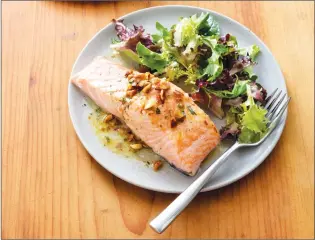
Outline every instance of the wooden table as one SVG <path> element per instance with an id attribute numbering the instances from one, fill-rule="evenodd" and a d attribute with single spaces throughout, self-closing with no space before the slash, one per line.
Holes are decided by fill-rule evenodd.
<path id="1" fill-rule="evenodd" d="M 72 66 L 80 51 L 91 37 L 112 19 L 136 10 L 158 5 L 175 4 L 180 2 L 155 2 L 79 3 L 22 1 L 18 2 L 3 2 L 2 15 L 3 24 L 2 61 L 2 121 L 2 238 L 314 238 L 314 232 L 314 76 L 314 2 L 181 2 L 187 5 L 199 6 L 217 11 L 235 19 L 251 29 L 268 45 L 280 65 L 285 77 L 289 93 L 293 97 L 285 130 L 276 148 L 261 166 L 245 178 L 227 187 L 199 195 L 170 228 L 161 235 L 154 233 L 148 225 L 148 221 L 154 217 L 174 199 L 175 195 L 157 193 L 135 187 L 113 176 L 94 161 L 83 147 L 76 135 L 70 120 L 67 105 L 67 92 L 68 80 Z"/>

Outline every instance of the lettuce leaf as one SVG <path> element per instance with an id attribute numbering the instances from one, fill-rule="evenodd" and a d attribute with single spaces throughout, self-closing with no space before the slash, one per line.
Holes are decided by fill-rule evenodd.
<path id="1" fill-rule="evenodd" d="M 251 77 L 255 75 L 253 71 L 253 66 L 251 65 L 246 67 L 242 70 L 248 74 L 249 78 L 253 78 Z"/>
<path id="2" fill-rule="evenodd" d="M 203 72 L 203 76 L 207 75 L 208 77 L 208 81 L 212 81 L 220 75 L 223 70 L 223 65 L 220 52 L 221 48 L 218 48 L 217 46 L 218 44 L 216 38 L 210 37 L 203 37 L 202 39 L 204 44 L 211 48 L 212 52 L 211 56 L 208 60 L 208 64 L 206 68 L 205 68 Z M 219 51 L 217 50 L 220 49 Z"/>
<path id="3" fill-rule="evenodd" d="M 223 90 L 214 90 L 206 89 L 206 91 L 215 95 L 222 98 L 235 98 L 237 97 L 245 94 L 247 90 L 247 86 L 249 81 L 247 80 L 243 81 L 236 81 L 232 90 L 233 91 Z"/>
<path id="4" fill-rule="evenodd" d="M 190 17 L 182 18 L 178 24 L 177 23 L 175 27 L 174 40 L 174 45 L 177 47 L 187 46 L 188 45 L 190 41 L 195 41 L 199 34 L 200 35 L 210 36 L 215 35 L 219 35 L 219 26 L 218 24 L 209 13 L 201 13 L 199 16 L 195 14 Z"/>
<path id="5" fill-rule="evenodd" d="M 248 50 L 249 57 L 253 60 L 255 60 L 259 53 L 260 53 L 260 49 L 257 45 L 253 45 L 249 47 Z"/>
<path id="6" fill-rule="evenodd" d="M 251 46 L 244 48 L 242 48 L 238 49 L 238 53 L 241 55 L 245 56 L 249 56 L 254 62 L 256 58 L 260 51 L 260 48 L 256 45 L 251 45 Z"/>
<path id="7" fill-rule="evenodd" d="M 256 133 L 262 133 L 266 131 L 267 127 L 266 125 L 268 121 L 267 120 L 265 116 L 267 114 L 267 110 L 262 108 L 255 104 L 251 105 L 248 110 L 244 112 L 244 114 L 241 122 L 243 126 L 250 130 L 255 132 Z"/>
<path id="8" fill-rule="evenodd" d="M 248 98 L 241 106 L 243 107 L 244 113 L 242 114 L 241 123 L 242 126 L 240 135 L 239 136 L 239 142 L 250 143 L 258 141 L 259 141 L 267 131 L 267 127 L 268 119 L 266 118 L 267 110 L 257 105 L 254 100 L 251 94 L 251 89 L 249 85 L 247 85 L 247 92 Z"/>
<path id="9" fill-rule="evenodd" d="M 213 35 L 217 36 L 220 34 L 220 30 L 218 22 L 216 22 L 214 18 L 208 13 L 206 14 L 202 13 L 199 17 L 198 33 L 201 35 L 207 36 L 211 36 Z"/>
<path id="10" fill-rule="evenodd" d="M 180 49 L 172 45 L 173 39 L 172 29 L 168 31 L 168 29 L 158 22 L 156 22 L 156 28 L 158 31 L 158 33 L 152 35 L 153 41 L 158 45 L 161 47 L 161 51 L 170 61 L 176 61 L 186 68 L 189 62 L 188 60 L 192 61 L 195 57 L 197 53 L 193 53 L 192 49 L 197 52 L 197 49 L 198 45 L 196 42 L 192 41 L 189 43 L 190 45 L 186 47 L 187 51 L 182 53 L 178 50 Z M 174 25 L 173 28 L 175 27 Z"/>
<path id="11" fill-rule="evenodd" d="M 266 118 L 267 110 L 261 107 L 256 104 L 253 97 L 251 93 L 251 83 L 244 83 L 250 81 L 243 81 L 246 88 L 247 98 L 245 102 L 240 105 L 236 106 L 231 106 L 226 115 L 226 125 L 221 130 L 221 139 L 225 138 L 229 136 L 234 137 L 238 136 L 238 140 L 243 143 L 251 143 L 259 141 L 264 135 L 267 131 L 267 127 L 268 119 Z M 242 82 L 238 81 L 237 83 Z"/>
<path id="12" fill-rule="evenodd" d="M 174 47 L 169 43 L 163 40 L 162 42 L 161 40 L 161 50 L 164 56 L 171 61 L 175 61 L 180 64 L 185 68 L 187 69 L 187 64 L 185 59 L 183 55 L 179 52 L 178 48 Z"/>
<path id="13" fill-rule="evenodd" d="M 219 58 L 216 56 L 219 56 L 215 53 L 213 53 L 211 58 L 209 58 L 207 67 L 204 70 L 204 75 L 208 75 L 209 76 L 208 81 L 212 81 L 220 75 L 223 69 L 223 65 Z"/>
<path id="14" fill-rule="evenodd" d="M 203 35 L 207 36 L 218 35 L 219 33 L 219 26 L 217 22 L 211 17 L 209 13 L 202 13 L 199 15 L 194 15 L 190 17 L 182 18 L 179 23 L 175 25 L 174 31 L 175 29 L 174 36 L 174 47 L 185 47 L 185 49 L 182 53 L 186 59 L 186 63 L 190 64 L 196 57 L 198 53 L 198 47 L 203 44 L 201 36 Z"/>
<path id="15" fill-rule="evenodd" d="M 153 44 L 152 39 L 150 34 L 146 34 L 144 29 L 142 25 L 138 26 L 133 25 L 133 29 L 126 26 L 123 22 L 123 20 L 118 20 L 114 19 L 111 21 L 115 24 L 115 28 L 117 36 L 121 42 L 120 47 L 118 49 L 117 45 L 112 47 L 119 51 L 120 49 L 125 48 L 135 51 L 136 46 L 138 42 L 140 42 L 147 47 L 148 47 Z"/>
<path id="16" fill-rule="evenodd" d="M 172 38 L 171 33 L 168 29 L 158 22 L 156 22 L 156 28 L 158 31 L 158 33 L 154 34 L 152 34 L 153 41 L 156 43 L 157 43 L 161 40 L 163 40 L 167 42 L 169 42 L 171 39 Z"/>
<path id="17" fill-rule="evenodd" d="M 195 37 L 197 33 L 197 26 L 195 22 L 193 22 L 191 18 L 182 18 L 178 24 L 177 23 L 175 27 L 174 40 L 174 46 L 176 47 L 180 47 L 187 46 L 191 39 L 195 38 Z"/>
<path id="18" fill-rule="evenodd" d="M 139 42 L 136 47 L 136 49 L 137 53 L 140 58 L 141 63 L 146 66 L 153 70 L 155 70 L 160 73 L 164 71 L 165 68 L 168 64 L 168 59 L 162 54 L 156 53 L 152 51 L 147 48 L 140 42 Z"/>
<path id="19" fill-rule="evenodd" d="M 215 51 L 219 53 L 220 55 L 224 55 L 228 53 L 229 53 L 229 48 L 226 46 L 222 44 L 217 44 L 215 47 Z"/>
<path id="20" fill-rule="evenodd" d="M 238 139 L 240 142 L 245 143 L 253 143 L 259 141 L 261 138 L 261 134 L 259 133 L 255 133 L 254 131 L 247 129 L 249 128 L 243 127 L 240 134 L 239 133 Z"/>
<path id="21" fill-rule="evenodd" d="M 182 54 L 185 58 L 186 63 L 191 63 L 196 57 L 198 53 L 198 48 L 201 44 L 201 40 L 199 36 L 197 35 L 195 35 L 195 36 L 191 38 L 185 49 L 182 53 Z"/>
<path id="22" fill-rule="evenodd" d="M 133 51 L 130 49 L 120 49 L 119 51 L 121 55 L 126 57 L 139 64 L 141 63 L 139 56 Z"/>
<path id="23" fill-rule="evenodd" d="M 210 98 L 209 107 L 210 111 L 216 116 L 221 119 L 225 116 L 225 114 L 222 108 L 222 98 L 218 97 L 214 95 L 210 95 L 209 93 Z"/>
<path id="24" fill-rule="evenodd" d="M 198 31 L 202 29 L 206 29 L 207 27 L 207 30 L 210 26 L 208 22 L 209 17 L 210 19 L 210 14 L 208 13 L 201 13 L 198 17 L 195 13 L 195 15 L 191 16 L 191 20 L 193 21 L 196 26 L 196 28 Z"/>
<path id="25" fill-rule="evenodd" d="M 229 110 L 228 112 L 227 110 L 226 119 L 226 124 L 227 126 L 232 124 L 232 123 L 236 122 L 236 115 L 238 115 L 234 112 L 233 111 L 234 108 L 232 106 Z"/>
<path id="26" fill-rule="evenodd" d="M 230 35 L 229 39 L 226 44 L 228 46 L 236 48 L 238 45 L 238 44 L 237 40 L 235 36 Z"/>
<path id="27" fill-rule="evenodd" d="M 180 78 L 185 77 L 185 84 L 187 84 L 194 85 L 197 79 L 199 78 L 200 74 L 197 72 L 195 70 L 192 65 L 190 65 L 186 68 L 182 68 L 177 62 L 173 62 L 167 66 L 165 70 L 165 75 L 168 79 L 169 81 L 173 81 Z"/>

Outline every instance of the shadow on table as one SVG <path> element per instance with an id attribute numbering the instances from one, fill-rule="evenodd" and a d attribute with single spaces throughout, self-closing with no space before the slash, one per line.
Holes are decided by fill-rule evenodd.
<path id="1" fill-rule="evenodd" d="M 97 162 L 91 158 L 93 162 L 94 168 L 98 175 L 105 176 L 104 179 L 100 179 L 99 184 L 109 185 L 108 184 L 109 175 L 111 175 L 116 193 L 119 203 L 120 211 L 116 214 L 120 214 L 128 230 L 138 235 L 142 235 L 150 221 L 164 209 L 176 198 L 177 194 L 169 194 L 156 192 L 140 188 L 130 184 L 110 174 L 101 166 Z M 184 211 L 179 217 L 178 221 L 179 223 L 187 220 L 187 215 L 192 216 L 192 220 L 210 215 L 214 218 L 223 213 L 217 213 L 223 209 L 231 209 L 235 207 L 234 201 L 236 198 L 239 204 L 242 199 L 246 199 L 249 193 L 248 189 L 255 189 L 257 186 L 257 178 L 261 181 L 266 175 L 266 171 L 270 170 L 272 161 L 272 157 L 268 157 L 261 165 L 261 166 L 245 177 L 234 183 L 222 188 L 208 192 L 198 194 L 197 196 Z M 268 190 L 268 186 L 261 189 L 261 196 Z"/>

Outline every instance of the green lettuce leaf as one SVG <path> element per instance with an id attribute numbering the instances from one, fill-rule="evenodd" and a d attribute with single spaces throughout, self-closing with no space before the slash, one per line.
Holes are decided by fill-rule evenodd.
<path id="1" fill-rule="evenodd" d="M 251 65 L 247 67 L 242 70 L 242 73 L 246 73 L 248 77 L 249 80 L 252 81 L 256 81 L 258 77 L 253 71 L 253 66 Z"/>
<path id="2" fill-rule="evenodd" d="M 267 127 L 266 125 L 268 121 L 265 116 L 267 114 L 267 110 L 258 106 L 259 105 L 253 104 L 254 105 L 250 106 L 248 110 L 244 112 L 241 123 L 242 123 L 243 126 L 250 130 L 255 132 L 256 133 L 262 133 L 266 131 Z"/>
<path id="3" fill-rule="evenodd" d="M 156 34 L 152 34 L 152 38 L 155 43 L 157 43 L 161 40 L 163 40 L 167 42 L 171 41 L 172 35 L 171 37 L 171 33 L 168 29 L 158 22 L 156 22 L 156 28 L 158 31 L 158 33 Z"/>
<path id="4" fill-rule="evenodd" d="M 222 98 L 235 98 L 237 97 L 245 94 L 247 90 L 247 86 L 249 81 L 248 80 L 244 80 L 242 81 L 238 81 L 235 83 L 233 88 L 232 91 L 224 90 L 214 90 L 206 89 L 206 91 L 215 95 Z"/>
<path id="5" fill-rule="evenodd" d="M 183 56 L 185 61 L 185 64 L 188 65 L 193 62 L 193 61 L 197 55 L 198 51 L 198 48 L 202 43 L 200 35 L 198 35 L 199 28 L 203 26 L 207 20 L 209 16 L 209 14 L 201 14 L 200 16 L 194 15 L 188 18 L 182 18 L 178 24 L 177 23 L 175 27 L 174 38 L 174 46 L 177 47 L 185 47 L 184 51 L 182 53 Z"/>
<path id="6" fill-rule="evenodd" d="M 195 46 L 197 43 L 202 44 L 199 40 L 199 35 L 211 36 L 213 35 L 218 36 L 220 32 L 218 24 L 209 13 L 202 13 L 199 15 L 194 15 L 190 17 L 182 18 L 179 23 L 175 25 L 174 42 L 174 46 L 179 47 L 186 46 L 190 44 Z M 191 41 L 195 42 L 194 44 L 190 43 Z"/>
<path id="7" fill-rule="evenodd" d="M 122 56 L 122 57 L 126 57 L 139 64 L 141 63 L 141 61 L 139 57 L 135 52 L 130 49 L 122 49 L 119 51 Z"/>
<path id="8" fill-rule="evenodd" d="M 191 20 L 193 21 L 196 26 L 196 28 L 198 31 L 202 29 L 209 28 L 209 26 L 208 19 L 210 18 L 210 14 L 208 13 L 201 13 L 198 17 L 195 13 L 195 15 L 191 16 Z"/>
<path id="9" fill-rule="evenodd" d="M 206 68 L 205 68 L 203 72 L 203 76 L 207 75 L 208 77 L 208 81 L 212 81 L 220 75 L 223 69 L 223 63 L 222 63 L 220 51 L 223 50 L 219 47 L 216 46 L 218 46 L 216 38 L 210 37 L 203 37 L 202 40 L 204 44 L 211 48 L 212 52 L 212 54 L 210 58 L 208 60 L 208 64 Z"/>
<path id="10" fill-rule="evenodd" d="M 218 22 L 214 20 L 214 18 L 209 14 L 204 14 L 202 13 L 199 18 L 203 17 L 204 18 L 199 25 L 198 29 L 200 35 L 209 36 L 214 36 L 212 35 L 219 36 L 220 34 L 220 30 Z"/>
<path id="11" fill-rule="evenodd" d="M 208 64 L 206 68 L 204 70 L 203 74 L 209 76 L 208 81 L 212 81 L 216 79 L 221 73 L 223 69 L 223 65 L 221 60 L 217 58 L 212 58 L 212 57 L 208 59 Z M 214 52 L 213 55 L 215 54 Z"/>
<path id="12" fill-rule="evenodd" d="M 226 46 L 222 44 L 217 44 L 215 47 L 215 51 L 221 55 L 225 55 L 225 54 L 229 53 L 229 48 Z"/>
<path id="13" fill-rule="evenodd" d="M 185 77 L 185 83 L 188 84 L 194 85 L 196 81 L 199 77 L 200 76 L 195 70 L 192 65 L 190 65 L 186 68 L 182 68 L 177 62 L 172 62 L 165 70 L 165 76 L 171 81 L 178 79 L 182 77 Z"/>
<path id="14" fill-rule="evenodd" d="M 226 45 L 230 47 L 232 47 L 236 48 L 238 45 L 238 44 L 237 40 L 235 36 L 230 35 L 229 40 Z"/>
<path id="15" fill-rule="evenodd" d="M 254 131 L 247 129 L 249 128 L 243 127 L 240 134 L 239 133 L 238 139 L 240 142 L 245 143 L 253 143 L 259 141 L 261 138 L 262 137 L 260 133 L 255 133 Z"/>
<path id="16" fill-rule="evenodd" d="M 140 42 L 139 42 L 136 47 L 136 49 L 137 53 L 140 58 L 141 63 L 146 66 L 153 70 L 155 70 L 160 73 L 164 71 L 165 67 L 167 66 L 169 62 L 166 56 L 165 55 L 156 53 L 152 51 L 147 48 Z"/>
<path id="17" fill-rule="evenodd" d="M 121 40 L 119 39 L 113 38 L 111 41 L 112 44 L 116 44 L 121 42 Z"/>
<path id="18" fill-rule="evenodd" d="M 186 67 L 185 61 L 184 57 L 180 54 L 177 48 L 172 46 L 172 36 L 171 31 L 168 30 L 168 29 L 158 22 L 156 22 L 156 28 L 159 32 L 157 34 L 153 34 L 152 37 L 154 42 L 161 46 L 161 51 L 163 54 L 165 58 L 169 59 L 170 63 L 173 59 L 179 63 L 185 67 Z"/>
<path id="19" fill-rule="evenodd" d="M 161 49 L 164 56 L 171 61 L 175 61 L 182 65 L 185 68 L 187 68 L 187 65 L 185 57 L 178 51 L 178 48 L 171 46 L 172 45 L 165 41 L 161 41 Z"/>
<path id="20" fill-rule="evenodd" d="M 242 105 L 244 112 L 242 115 L 241 121 L 242 129 L 241 127 L 241 132 L 239 136 L 239 141 L 241 142 L 248 143 L 252 143 L 258 141 L 263 137 L 267 130 L 267 127 L 268 119 L 266 118 L 267 110 L 259 106 L 255 103 L 253 98 L 250 93 L 250 87 L 251 86 L 247 85 L 247 91 L 248 99 Z"/>
<path id="21" fill-rule="evenodd" d="M 255 75 L 253 71 L 253 66 L 251 65 L 247 67 L 242 70 L 245 71 L 248 75 L 250 78 L 254 75 Z"/>
<path id="22" fill-rule="evenodd" d="M 240 55 L 247 56 L 247 55 L 254 61 L 259 53 L 260 52 L 260 48 L 256 45 L 251 45 L 251 46 L 244 48 L 242 48 L 238 49 L 238 52 Z"/>
<path id="23" fill-rule="evenodd" d="M 251 59 L 254 60 L 255 60 L 260 51 L 260 49 L 257 45 L 253 45 L 248 48 L 248 53 Z"/>
<path id="24" fill-rule="evenodd" d="M 227 110 L 226 119 L 226 125 L 229 125 L 235 122 L 236 122 L 236 116 L 237 114 L 230 110 L 234 108 L 232 106 L 229 110 L 228 112 Z"/>
<path id="25" fill-rule="evenodd" d="M 201 40 L 199 36 L 197 35 L 195 35 L 195 36 L 191 38 L 185 49 L 182 53 L 183 57 L 184 56 L 186 64 L 188 64 L 192 62 L 194 60 L 198 53 L 198 48 L 201 44 Z"/>
<path id="26" fill-rule="evenodd" d="M 114 56 L 119 54 L 122 57 L 128 59 L 126 60 L 131 60 L 136 63 L 140 64 L 141 63 L 140 59 L 136 53 L 130 49 L 131 48 L 126 47 L 126 42 L 121 41 L 117 41 L 109 46 L 113 49 L 113 54 Z"/>
<path id="27" fill-rule="evenodd" d="M 191 39 L 195 38 L 197 31 L 197 27 L 195 23 L 193 22 L 191 18 L 182 18 L 178 24 L 177 23 L 175 27 L 174 40 L 174 46 L 178 47 L 187 46 Z"/>

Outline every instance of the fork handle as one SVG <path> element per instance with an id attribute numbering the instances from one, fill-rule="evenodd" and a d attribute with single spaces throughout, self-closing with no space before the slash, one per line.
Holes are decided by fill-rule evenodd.
<path id="1" fill-rule="evenodd" d="M 231 146 L 228 150 L 223 153 L 221 157 L 216 160 L 203 174 L 199 177 L 183 192 L 179 196 L 162 212 L 154 219 L 150 222 L 150 226 L 158 233 L 162 233 L 169 225 L 186 207 L 192 200 L 200 191 L 221 165 L 225 162 L 227 158 L 232 152 L 240 147 L 240 145 L 237 141 L 235 144 Z"/>

